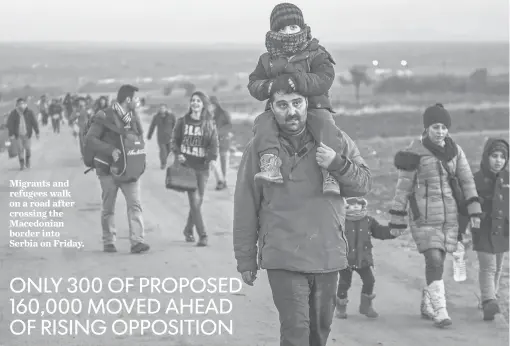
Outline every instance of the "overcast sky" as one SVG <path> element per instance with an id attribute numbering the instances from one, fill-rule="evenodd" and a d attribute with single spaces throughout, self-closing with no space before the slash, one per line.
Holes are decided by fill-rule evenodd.
<path id="1" fill-rule="evenodd" d="M 195 42 L 262 43 L 269 26 L 269 16 L 273 6 L 282 1 L 268 0 L 104 0 L 1 0 L 0 21 L 0 41 L 66 41 Z M 509 9 L 508 0 L 297 0 L 293 2 L 303 10 L 305 22 L 311 26 L 313 35 L 326 42 L 408 41 L 509 41 Z"/>

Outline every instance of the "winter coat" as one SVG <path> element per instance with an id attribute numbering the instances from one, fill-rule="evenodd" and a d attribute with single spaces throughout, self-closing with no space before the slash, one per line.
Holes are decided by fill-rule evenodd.
<path id="1" fill-rule="evenodd" d="M 150 125 L 147 137 L 149 141 L 152 137 L 154 131 L 157 127 L 157 140 L 159 145 L 167 144 L 171 142 L 173 130 L 175 126 L 176 122 L 176 118 L 174 114 L 169 112 L 165 112 L 164 114 L 158 113 L 154 116 Z"/>
<path id="2" fill-rule="evenodd" d="M 27 138 L 31 138 L 34 131 L 38 136 L 39 132 L 38 123 L 35 115 L 30 109 L 26 108 L 23 113 L 24 118 L 26 126 L 26 134 Z M 9 137 L 13 136 L 17 139 L 19 137 L 20 115 L 18 111 L 15 109 L 9 114 L 6 126 L 8 130 L 8 135 Z"/>
<path id="3" fill-rule="evenodd" d="M 409 220 L 412 235 L 420 253 L 432 248 L 444 250 L 449 253 L 454 252 L 457 246 L 459 225 L 457 205 L 450 187 L 446 171 L 439 160 L 422 144 L 422 140 L 414 140 L 407 149 L 396 154 L 394 163 L 399 172 L 395 195 L 392 208 L 390 211 L 391 217 L 390 227 L 396 229 L 404 229 L 408 227 L 405 219 L 408 214 L 408 206 L 410 207 Z M 472 173 L 466 157 L 461 147 L 456 144 L 459 153 L 447 163 L 450 171 L 455 172 L 465 197 L 468 212 L 470 216 L 480 215 L 481 209 Z"/>
<path id="4" fill-rule="evenodd" d="M 320 45 L 318 39 L 312 39 L 306 50 L 296 54 L 291 57 L 280 57 L 273 60 L 268 52 L 261 55 L 255 69 L 249 76 L 249 81 L 248 88 L 251 95 L 256 99 L 260 101 L 268 100 L 270 96 L 269 91 L 269 85 L 271 81 L 281 74 L 292 74 L 296 83 L 296 90 L 302 95 L 308 98 L 309 108 L 316 109 L 326 109 L 333 110 L 329 96 L 329 90 L 335 80 L 334 61 L 330 54 Z M 266 111 L 270 109 L 269 100 L 266 105 Z"/>
<path id="5" fill-rule="evenodd" d="M 346 220 L 345 225 L 345 234 L 349 245 L 348 262 L 349 266 L 353 268 L 363 268 L 375 265 L 374 264 L 373 255 L 372 251 L 373 247 L 371 239 L 373 237 L 381 240 L 392 239 L 396 238 L 390 233 L 390 229 L 388 226 L 384 226 L 378 223 L 377 220 L 370 216 L 366 216 L 358 220 Z"/>
<path id="6" fill-rule="evenodd" d="M 477 251 L 495 254 L 509 251 L 509 182 L 508 159 L 504 168 L 497 174 L 490 171 L 489 161 L 489 157 L 491 146 L 497 141 L 503 141 L 508 149 L 508 142 L 503 139 L 490 138 L 485 144 L 480 166 L 480 170 L 475 173 L 474 177 L 477 190 L 482 203 L 482 212 L 481 225 L 479 229 L 472 229 L 473 245 L 473 249 Z M 469 222 L 468 218 L 462 217 L 460 224 L 460 229 L 465 230 Z"/>
<path id="7" fill-rule="evenodd" d="M 337 154 L 328 170 L 339 183 L 343 196 L 330 196 L 323 193 L 323 180 L 322 171 L 316 161 L 317 144 L 308 132 L 301 148 L 295 149 L 284 137 L 280 136 L 283 184 L 269 184 L 259 183 L 254 180 L 255 174 L 259 172 L 259 155 L 251 140 L 243 155 L 238 172 L 234 198 L 233 240 L 235 257 L 237 261 L 237 270 L 241 272 L 257 270 L 258 266 L 263 269 L 277 269 L 308 273 L 320 273 L 337 271 L 347 268 L 347 240 L 344 233 L 345 225 L 345 201 L 343 197 L 359 197 L 369 193 L 371 186 L 371 174 L 352 139 L 342 132 L 343 140 L 340 146 L 334 149 Z"/>

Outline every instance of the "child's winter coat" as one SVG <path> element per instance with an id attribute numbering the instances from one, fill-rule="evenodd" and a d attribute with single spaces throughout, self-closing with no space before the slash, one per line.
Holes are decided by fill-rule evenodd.
<path id="1" fill-rule="evenodd" d="M 373 247 L 371 239 L 372 237 L 383 240 L 396 238 L 390 232 L 390 227 L 379 224 L 376 219 L 367 215 L 367 208 L 366 210 L 367 200 L 360 198 L 349 198 L 346 203 L 361 203 L 364 207 L 360 212 L 356 213 L 349 210 L 346 211 L 345 234 L 349 245 L 348 262 L 349 266 L 353 268 L 362 268 L 374 265 L 372 249 Z"/>
<path id="2" fill-rule="evenodd" d="M 480 166 L 480 170 L 475 173 L 474 177 L 476 188 L 482 203 L 482 216 L 480 229 L 472 229 L 473 245 L 473 249 L 477 251 L 496 254 L 509 251 L 509 186 L 508 153 L 507 156 L 506 165 L 497 175 L 490 170 L 489 161 L 489 157 L 496 143 L 503 144 L 506 148 L 507 154 L 509 145 L 507 141 L 503 139 L 489 138 L 485 144 Z M 469 221 L 468 218 L 462 217 L 459 226 L 460 231 L 464 231 Z"/>
<path id="3" fill-rule="evenodd" d="M 309 108 L 318 109 L 333 109 L 329 97 L 329 91 L 335 79 L 334 60 L 324 47 L 320 46 L 318 39 L 312 39 L 305 50 L 290 57 L 273 57 L 267 52 L 261 55 L 254 71 L 250 74 L 248 88 L 251 95 L 259 101 L 263 101 L 269 99 L 269 85 L 272 80 L 281 74 L 292 74 L 292 78 L 296 85 L 296 90 L 304 96 L 308 97 Z M 266 106 L 266 110 L 268 110 L 269 102 Z"/>

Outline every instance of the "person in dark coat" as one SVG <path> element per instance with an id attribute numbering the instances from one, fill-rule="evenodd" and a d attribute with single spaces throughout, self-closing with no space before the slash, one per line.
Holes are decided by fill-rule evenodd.
<path id="1" fill-rule="evenodd" d="M 351 286 L 353 270 L 358 273 L 363 283 L 359 309 L 359 313 L 371 318 L 377 318 L 378 314 L 374 309 L 372 305 L 372 301 L 375 297 L 374 290 L 375 279 L 372 269 L 374 262 L 373 258 L 371 237 L 384 240 L 397 238 L 390 233 L 390 228 L 387 226 L 380 225 L 376 219 L 367 215 L 367 201 L 363 198 L 347 198 L 346 211 L 345 233 L 349 246 L 348 261 L 349 267 L 340 271 L 338 284 L 336 306 L 337 306 L 336 317 L 343 319 L 347 318 L 346 308 L 348 301 L 348 291 Z"/>
<path id="2" fill-rule="evenodd" d="M 482 215 L 481 224 L 479 229 L 472 228 L 473 248 L 477 253 L 479 261 L 479 282 L 484 320 L 491 321 L 500 310 L 496 297 L 498 292 L 500 279 L 506 254 L 509 250 L 509 173 L 508 169 L 509 143 L 503 139 L 489 138 L 485 144 L 479 170 L 474 175 L 476 188 L 482 203 Z M 465 230 L 468 223 L 468 219 L 462 219 L 460 230 Z"/>
<path id="3" fill-rule="evenodd" d="M 161 104 L 158 113 L 154 115 L 148 131 L 147 139 L 150 140 L 151 139 L 155 129 L 157 128 L 157 140 L 159 148 L 159 152 L 161 168 L 162 170 L 166 168 L 167 164 L 167 160 L 169 155 L 171 151 L 170 145 L 171 145 L 172 134 L 176 123 L 176 117 L 173 113 L 169 111 L 166 104 Z"/>
<path id="4" fill-rule="evenodd" d="M 31 148 L 31 138 L 34 131 L 38 140 L 39 138 L 39 129 L 37 120 L 35 114 L 28 108 L 26 100 L 20 97 L 16 102 L 16 108 L 8 115 L 7 123 L 8 135 L 12 145 L 18 145 L 18 154 L 21 171 L 25 168 L 30 168 Z"/>
<path id="5" fill-rule="evenodd" d="M 57 134 L 60 133 L 60 127 L 63 120 L 63 109 L 61 105 L 57 99 L 53 99 L 52 102 L 49 107 L 49 115 L 51 118 L 52 128 L 53 126 L 53 132 Z"/>

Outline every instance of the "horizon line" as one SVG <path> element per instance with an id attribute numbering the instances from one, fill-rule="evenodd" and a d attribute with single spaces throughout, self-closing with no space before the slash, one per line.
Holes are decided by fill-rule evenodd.
<path id="1" fill-rule="evenodd" d="M 130 41 L 108 40 L 103 41 L 83 40 L 36 40 L 32 41 L 26 40 L 0 40 L 0 45 L 14 44 L 29 45 L 52 44 L 94 44 L 135 45 L 172 45 L 181 46 L 183 45 L 190 46 L 194 45 L 199 46 L 229 45 L 230 46 L 253 46 L 263 44 L 263 42 L 241 42 L 243 43 L 225 41 L 223 42 L 192 42 L 170 41 Z M 509 40 L 455 40 L 375 40 L 371 41 L 367 40 L 347 41 L 326 41 L 330 44 L 359 44 L 363 45 L 368 44 L 421 44 L 425 43 L 442 44 L 460 43 L 495 44 L 509 44 Z"/>

